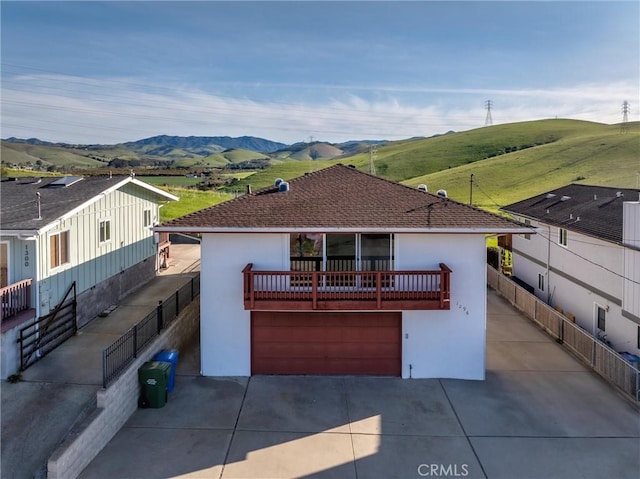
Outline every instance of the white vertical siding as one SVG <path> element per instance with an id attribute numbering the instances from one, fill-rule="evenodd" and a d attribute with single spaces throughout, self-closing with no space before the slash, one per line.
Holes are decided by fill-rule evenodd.
<path id="1" fill-rule="evenodd" d="M 38 255 L 43 280 L 40 285 L 42 314 L 46 313 L 46 307 L 55 305 L 75 279 L 78 293 L 86 290 L 155 254 L 156 248 L 153 242 L 153 233 L 150 228 L 143 227 L 143 209 L 152 209 L 152 216 L 158 217 L 158 205 L 150 192 L 134 185 L 125 185 L 124 187 L 105 195 L 70 218 L 63 220 L 54 228 L 42 235 Z M 56 268 L 50 268 L 50 235 L 69 230 L 69 262 Z M 106 219 L 111 219 L 111 237 L 110 241 L 99 244 L 99 222 Z"/>
<path id="2" fill-rule="evenodd" d="M 0 237 L 0 242 L 7 244 L 8 252 L 8 280 L 9 284 L 18 282 L 29 278 L 36 279 L 36 240 L 22 240 L 16 237 L 9 236 Z"/>

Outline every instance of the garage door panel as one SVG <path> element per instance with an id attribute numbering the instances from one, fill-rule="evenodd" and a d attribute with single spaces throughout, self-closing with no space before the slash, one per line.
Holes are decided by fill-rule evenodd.
<path id="1" fill-rule="evenodd" d="M 340 327 L 318 326 L 304 326 L 298 327 L 287 326 L 279 327 L 264 327 L 254 328 L 254 341 L 260 342 L 265 341 L 292 341 L 304 343 L 311 342 L 373 342 L 383 340 L 395 334 L 398 328 L 362 327 Z M 396 342 L 396 338 L 393 338 L 393 342 Z"/>
<path id="2" fill-rule="evenodd" d="M 252 374 L 335 374 L 400 375 L 401 363 L 401 313 L 386 312 L 382 313 L 351 313 L 321 312 L 309 313 L 259 312 L 253 311 L 252 316 Z"/>
<path id="3" fill-rule="evenodd" d="M 254 353 L 257 357 L 264 358 L 280 358 L 285 357 L 291 359 L 318 358 L 351 359 L 359 358 L 363 359 L 370 358 L 397 358 L 399 354 L 399 349 L 396 344 L 382 343 L 378 343 L 362 345 L 361 343 L 348 343 L 334 344 L 312 343 L 295 344 L 283 343 L 264 343 L 254 348 Z"/>
<path id="4" fill-rule="evenodd" d="M 397 376 L 397 367 L 384 359 L 371 359 L 365 360 L 361 359 L 345 360 L 300 359 L 296 360 L 280 359 L 274 358 L 260 363 L 260 367 L 254 369 L 253 374 L 290 374 L 309 375 L 345 374 L 364 375 Z"/>

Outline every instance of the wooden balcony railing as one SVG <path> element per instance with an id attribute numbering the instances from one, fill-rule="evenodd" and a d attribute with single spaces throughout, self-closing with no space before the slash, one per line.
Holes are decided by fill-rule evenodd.
<path id="1" fill-rule="evenodd" d="M 1 306 L 0 311 L 0 316 L 1 320 L 8 319 L 23 311 L 31 308 L 31 291 L 32 279 L 26 279 L 2 288 L 0 288 L 0 302 Z"/>
<path id="2" fill-rule="evenodd" d="M 248 310 L 417 310 L 450 309 L 450 278 L 451 270 L 441 262 L 439 270 L 431 271 L 253 271 L 253 264 L 249 264 L 243 269 L 244 283 L 244 307 Z"/>

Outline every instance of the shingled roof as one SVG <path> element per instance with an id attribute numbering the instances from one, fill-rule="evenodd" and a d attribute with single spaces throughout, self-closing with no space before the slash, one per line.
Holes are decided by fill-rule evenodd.
<path id="1" fill-rule="evenodd" d="M 137 187 L 151 192 L 160 201 L 177 200 L 178 198 L 143 182 L 128 176 L 111 177 L 105 176 L 94 176 L 92 177 L 57 177 L 4 179 L 0 184 L 0 226 L 5 234 L 14 231 L 35 233 L 44 229 L 54 222 L 71 214 L 76 210 L 100 199 L 102 194 L 118 189 L 131 182 Z M 40 196 L 40 208 L 38 209 L 37 192 Z"/>
<path id="2" fill-rule="evenodd" d="M 572 184 L 565 186 L 504 207 L 504 211 L 539 221 L 548 224 L 616 243 L 622 243 L 623 213 L 623 201 L 639 201 L 639 190 Z"/>
<path id="3" fill-rule="evenodd" d="M 291 180 L 288 191 L 280 191 L 275 185 L 193 213 L 156 227 L 156 231 L 211 232 L 242 232 L 247 230 L 276 232 L 299 231 L 344 231 L 373 232 L 377 231 L 484 232 L 528 232 L 520 224 L 488 212 L 365 173 L 353 168 L 338 164 Z"/>

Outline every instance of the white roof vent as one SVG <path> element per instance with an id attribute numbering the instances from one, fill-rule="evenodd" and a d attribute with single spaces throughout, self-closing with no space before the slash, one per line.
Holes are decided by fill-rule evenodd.
<path id="1" fill-rule="evenodd" d="M 569 196 L 563 195 L 560 200 L 563 201 L 563 202 L 568 200 L 572 198 Z"/>
<path id="2" fill-rule="evenodd" d="M 448 198 L 447 191 L 443 189 L 441 189 L 437 191 L 436 195 L 441 197 L 443 198 Z"/>
<path id="3" fill-rule="evenodd" d="M 428 192 L 428 189 L 426 184 L 419 184 L 417 188 L 420 191 L 424 192 Z"/>
<path id="4" fill-rule="evenodd" d="M 277 188 L 284 180 L 281 178 L 276 178 L 275 182 L 274 183 L 274 184 Z"/>
<path id="5" fill-rule="evenodd" d="M 284 181 L 280 181 L 282 182 L 278 183 L 278 191 L 281 192 L 287 192 L 290 190 L 290 186 L 288 182 Z"/>
<path id="6" fill-rule="evenodd" d="M 556 195 L 552 193 L 547 193 L 546 198 L 546 199 L 550 199 L 555 197 Z"/>
<path id="7" fill-rule="evenodd" d="M 623 192 L 619 191 L 617 192 L 616 193 L 616 197 L 619 198 L 624 196 Z"/>

